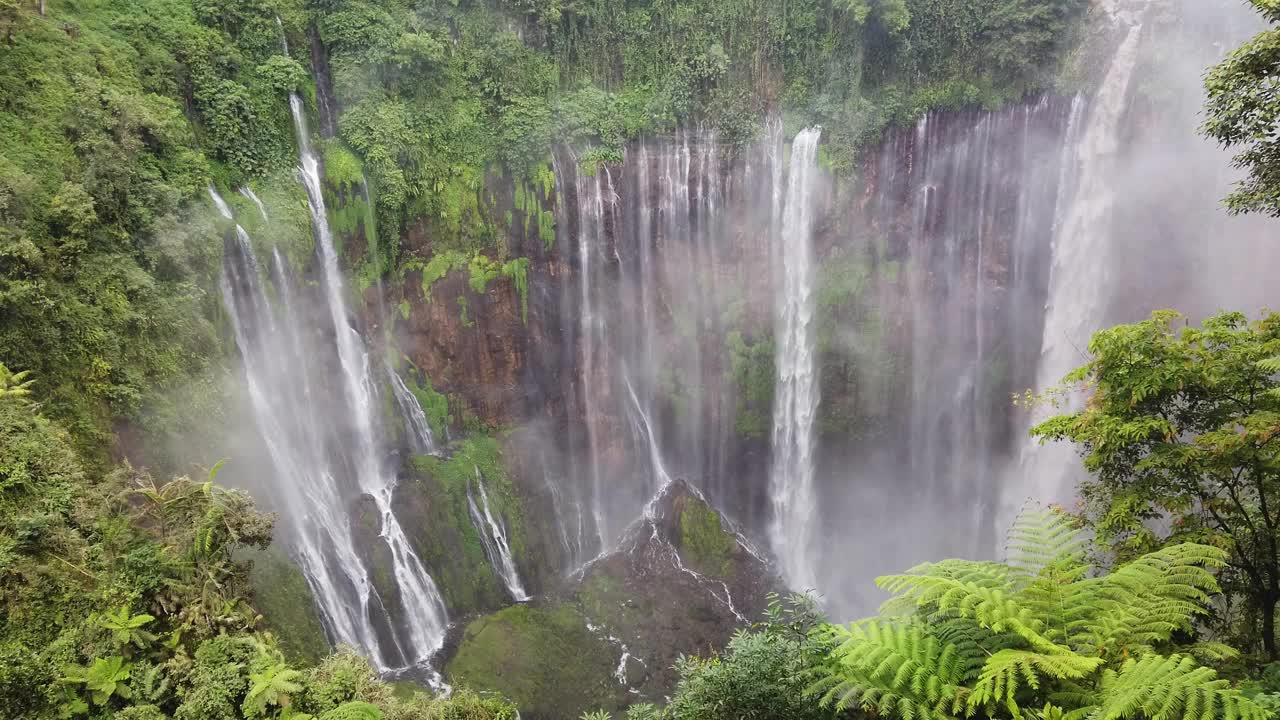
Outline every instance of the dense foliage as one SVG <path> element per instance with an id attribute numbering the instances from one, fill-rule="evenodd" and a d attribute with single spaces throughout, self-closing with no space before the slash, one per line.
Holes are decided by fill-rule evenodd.
<path id="1" fill-rule="evenodd" d="M 625 143 L 640 134 L 667 131 L 679 125 L 709 124 L 731 145 L 754 139 L 767 113 L 784 113 L 796 123 L 820 122 L 827 128 L 833 164 L 849 171 L 861 145 L 887 125 L 933 107 L 991 104 L 1052 86 L 1087 5 L 1083 0 L 802 0 L 780 3 L 757 0 L 645 0 L 641 2 L 534 0 L 370 4 L 356 0 L 327 0 L 315 4 L 312 17 L 330 54 L 339 135 L 357 152 L 376 191 L 382 237 L 397 237 L 402 222 L 427 217 L 441 226 L 437 242 L 458 250 L 484 246 L 496 237 L 496 213 L 489 207 L 484 178 L 496 168 L 530 180 L 547 175 L 551 142 L 593 146 L 580 158 L 585 163 L 620 161 Z"/>
<path id="2" fill-rule="evenodd" d="M 93 1 L 0 4 L 0 259 L 0 346 L 10 367 L 37 373 L 48 415 L 66 424 L 78 449 L 101 461 L 122 419 L 142 430 L 150 456 L 174 465 L 190 458 L 163 456 L 190 438 L 211 438 L 230 382 L 216 286 L 221 246 L 218 222 L 203 201 L 210 180 L 227 191 L 250 182 L 286 214 L 298 203 L 287 93 L 300 92 L 322 136 L 327 179 L 343 200 L 332 206 L 336 228 L 353 231 L 365 217 L 364 178 L 377 221 L 365 231 L 368 257 L 355 258 L 361 284 L 431 258 L 403 256 L 398 245 L 406 224 L 430 225 L 434 250 L 493 254 L 507 275 L 522 278 L 499 239 L 505 231 L 490 188 L 495 176 L 506 175 L 550 195 L 552 142 L 591 147 L 583 161 L 616 161 L 630 137 L 708 122 L 731 144 L 752 139 L 767 112 L 826 126 L 832 164 L 850 170 L 860 145 L 886 125 L 931 107 L 996 103 L 1053 84 L 1086 6 L 1085 0 L 711 0 L 614 2 L 545 0 L 363 1 L 144 0 L 126 4 Z M 307 234 L 305 214 L 294 214 L 274 233 Z M 550 213 L 538 207 L 539 233 L 549 236 Z M 296 263 L 307 257 L 278 237 Z"/>
<path id="3" fill-rule="evenodd" d="M 1207 74 L 1206 81 L 1208 96 L 1204 132 L 1224 146 L 1239 150 L 1234 164 L 1248 173 L 1227 200 L 1228 207 L 1237 212 L 1262 212 L 1275 216 L 1280 215 L 1280 141 L 1274 130 L 1280 118 L 1280 102 L 1275 93 L 1275 73 L 1280 64 L 1280 30 L 1273 26 L 1280 21 L 1280 3 L 1275 0 L 1249 0 L 1271 26 L 1237 49 Z"/>
<path id="4" fill-rule="evenodd" d="M 1081 411 L 1052 418 L 1032 430 L 1039 437 L 1077 442 L 1085 451 L 1085 466 L 1094 476 L 1081 487 L 1090 516 L 1102 539 L 1113 542 L 1123 557 L 1158 545 L 1168 539 L 1195 539 L 1228 549 L 1228 568 L 1223 578 L 1228 589 L 1245 597 L 1262 626 L 1245 641 L 1259 640 L 1270 659 L 1278 657 L 1273 616 L 1280 598 L 1280 444 L 1280 315 L 1271 314 L 1251 323 L 1240 313 L 1225 313 L 1206 320 L 1201 327 L 1185 326 L 1179 314 L 1162 310 L 1144 322 L 1098 331 L 1089 345 L 1091 361 L 1067 377 L 1068 383 L 1087 382 L 1092 397 Z"/>
<path id="5" fill-rule="evenodd" d="M 253 607 L 248 572 L 239 550 L 269 543 L 272 519 L 256 511 L 247 495 L 219 488 L 209 479 L 199 483 L 183 477 L 162 483 L 126 466 L 104 476 L 86 470 L 78 460 L 65 431 L 36 411 L 20 379 L 0 365 L 0 608 L 0 716 L 17 719 L 63 717 L 212 720 L 288 717 L 298 719 L 380 718 L 413 720 L 452 717 L 514 719 L 510 705 L 463 691 L 444 701 L 419 695 L 399 701 L 362 658 L 345 650 L 308 669 L 289 665 Z"/>
<path id="6" fill-rule="evenodd" d="M 895 595 L 877 618 L 827 629 L 835 647 L 812 690 L 822 692 L 823 702 L 899 718 L 1007 717 L 1070 718 L 1267 718 L 1268 713 L 1198 662 L 1190 652 L 1219 657 L 1227 648 L 1201 646 L 1166 655 L 1175 633 L 1192 631 L 1195 616 L 1205 613 L 1210 594 L 1218 588 L 1210 570 L 1222 563 L 1225 553 L 1213 547 L 1188 543 L 1168 546 L 1104 573 L 1092 573 L 1086 558 L 1087 545 L 1070 517 L 1051 512 L 1025 514 L 1013 528 L 1011 557 L 1006 563 L 953 560 L 921 565 L 904 574 L 882 578 L 877 583 Z"/>

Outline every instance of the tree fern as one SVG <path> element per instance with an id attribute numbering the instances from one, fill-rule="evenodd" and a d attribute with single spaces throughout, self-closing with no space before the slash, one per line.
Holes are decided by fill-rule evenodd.
<path id="1" fill-rule="evenodd" d="M 366 702 L 348 702 L 322 714 L 318 720 L 382 720 L 383 716 L 381 710 L 376 706 Z"/>
<path id="2" fill-rule="evenodd" d="M 881 713 L 896 714 L 908 719 L 951 717 L 950 711 L 955 705 L 960 684 L 970 672 L 967 657 L 957 645 L 939 640 L 923 623 L 870 620 L 847 627 L 830 626 L 828 640 L 835 645 L 834 657 L 839 658 L 836 672 L 823 673 L 811 687 L 810 692 L 821 695 L 823 701 L 842 709 L 854 707 L 879 708 Z"/>
<path id="3" fill-rule="evenodd" d="M 980 676 L 967 700 L 969 715 L 989 706 L 1009 706 L 1016 701 L 1015 693 L 1022 687 L 1038 690 L 1054 681 L 1070 680 L 1075 681 L 1082 680 L 1098 669 L 1102 662 L 1101 658 L 1092 658 L 1070 653 L 1058 653 L 1050 654 L 1024 650 L 1006 649 L 993 654 L 983 666 Z"/>
<path id="4" fill-rule="evenodd" d="M 902 574 L 880 578 L 877 583 L 894 597 L 883 605 L 880 617 L 822 630 L 832 650 L 830 660 L 818 670 L 808 691 L 830 707 L 855 708 L 904 720 L 939 720 L 956 716 L 1050 720 L 1265 720 L 1267 713 L 1189 656 L 1162 657 L 1153 652 L 1177 631 L 1189 628 L 1218 587 L 1210 570 L 1222 566 L 1227 556 L 1217 548 L 1194 544 L 1173 545 L 1138 558 L 1104 575 L 1090 577 L 1084 535 L 1061 513 L 1025 512 L 1011 531 L 1007 563 L 950 560 L 920 565 Z M 1221 648 L 1205 646 L 1204 653 L 1214 656 Z"/>
<path id="5" fill-rule="evenodd" d="M 1064 575 L 1082 577 L 1087 568 L 1084 558 L 1089 544 L 1085 534 L 1078 528 L 1076 520 L 1062 512 L 1049 509 L 1025 508 L 1010 530 L 1006 549 L 1008 566 L 1011 575 L 1028 583 L 1038 577 L 1047 569 L 1055 567 Z"/>
<path id="6" fill-rule="evenodd" d="M 1031 646 L 1047 652 L 1062 650 L 1043 634 L 1044 620 L 1020 603 L 1015 590 L 1016 584 L 1007 567 L 999 564 L 952 560 L 941 563 L 921 565 L 905 574 L 879 578 L 876 583 L 882 588 L 899 596 L 900 600 L 913 601 L 919 611 L 948 614 L 971 619 L 995 633 L 1011 632 L 1020 636 Z"/>
<path id="7" fill-rule="evenodd" d="M 1141 717 L 1162 720 L 1181 718 L 1192 720 L 1267 720 L 1269 713 L 1234 689 L 1213 670 L 1199 665 L 1189 656 L 1169 656 L 1147 655 L 1138 659 L 1128 659 L 1116 670 L 1106 670 L 1101 680 L 1103 702 L 1091 715 L 1098 720 L 1118 720 Z"/>

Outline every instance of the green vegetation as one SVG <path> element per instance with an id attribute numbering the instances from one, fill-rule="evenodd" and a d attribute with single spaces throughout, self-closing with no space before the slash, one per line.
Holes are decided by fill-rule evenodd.
<path id="1" fill-rule="evenodd" d="M 517 605 L 471 622 L 466 628 L 462 647 L 446 668 L 451 678 L 471 686 L 491 688 L 510 698 L 525 714 L 538 718 L 572 717 L 589 708 L 615 705 L 624 691 L 613 677 L 619 651 L 587 628 L 584 618 L 568 605 L 539 608 Z"/>
<path id="2" fill-rule="evenodd" d="M 686 564 L 699 573 L 713 577 L 727 577 L 732 571 L 732 555 L 737 545 L 737 539 L 732 533 L 724 529 L 719 513 L 698 499 L 689 497 L 680 509 L 681 532 L 679 549 Z"/>
<path id="3" fill-rule="evenodd" d="M 776 372 L 774 364 L 775 349 L 771 338 L 761 339 L 748 343 L 740 331 L 734 330 L 726 334 L 726 347 L 729 353 L 730 371 L 736 393 L 735 429 L 743 437 L 760 439 L 766 437 L 771 427 Z"/>
<path id="4" fill-rule="evenodd" d="M 342 140 L 357 153 L 374 188 L 381 236 L 397 236 L 405 223 L 424 219 L 431 227 L 435 251 L 473 251 L 494 245 L 505 214 L 495 207 L 486 178 L 505 174 L 514 184 L 526 234 L 534 222 L 548 247 L 554 240 L 554 216 L 534 198 L 536 187 L 546 199 L 552 141 L 590 147 L 580 158 L 584 171 L 621 160 L 625 143 L 639 135 L 707 121 L 733 146 L 755 139 L 765 113 L 781 112 L 797 123 L 821 122 L 828 130 L 830 166 L 850 172 L 862 146 L 890 123 L 908 121 L 928 108 L 992 105 L 1052 86 L 1087 5 L 1086 0 L 806 0 L 765 4 L 754 0 L 693 0 L 678 4 L 646 0 L 621 7 L 610 1 L 502 0 L 416 5 L 397 1 L 371 6 L 357 0 L 330 0 L 312 10 L 312 18 L 329 50 Z"/>
<path id="5" fill-rule="evenodd" d="M 210 208 L 205 188 L 220 188 L 263 254 L 277 247 L 301 278 L 315 255 L 307 208 L 293 174 L 297 156 L 286 97 L 298 92 L 312 115 L 334 100 L 337 137 L 318 140 L 333 226 L 361 291 L 417 270 L 426 302 L 438 280 L 465 269 L 470 293 L 483 296 L 497 278 L 510 280 L 527 324 L 530 260 L 505 242 L 514 229 L 555 248 L 553 142 L 578 148 L 583 173 L 619 163 L 636 137 L 704 123 L 732 148 L 756 139 L 765 115 L 825 127 L 822 166 L 853 174 L 861 151 L 887 127 L 936 108 L 988 107 L 1057 85 L 1087 0 L 452 0 L 448 2 L 248 0 L 0 0 L 0 354 L 0 503 L 0 717 L 150 720 L 515 719 L 511 703 L 459 689 L 448 700 L 395 691 L 349 648 L 330 654 L 301 572 L 270 544 L 272 523 L 245 494 L 216 486 L 217 469 L 160 481 L 195 457 L 214 458 L 239 382 L 217 284 L 228 224 Z M 1274 617 L 1280 594 L 1280 316 L 1223 315 L 1175 332 L 1168 312 L 1096 335 L 1089 364 L 1068 377 L 1093 393 L 1084 410 L 1048 420 L 1034 433 L 1081 444 L 1090 478 L 1080 519 L 1052 513 L 1023 517 L 1010 562 L 939 561 L 880 581 L 895 597 L 882 615 L 845 627 L 825 624 L 803 598 L 775 604 L 764 625 L 737 635 L 721 653 L 675 663 L 681 681 L 666 707 L 632 706 L 632 720 L 888 716 L 909 720 L 969 717 L 1050 720 L 1263 720 L 1280 705 L 1280 670 Z M 508 471 L 501 440 L 451 412 L 448 399 L 427 382 L 410 384 L 438 437 L 467 426 L 448 457 L 413 457 L 395 498 L 420 558 L 431 568 L 454 615 L 499 610 L 471 622 L 448 669 L 454 681 L 499 690 L 534 716 L 624 705 L 628 688 L 616 679 L 619 650 L 584 618 L 657 645 L 680 633 L 710 637 L 718 609 L 672 597 L 666 586 L 639 593 L 611 568 L 594 573 L 567 597 L 510 608 L 468 511 L 467 492 L 482 480 L 519 563 L 532 564 L 527 513 Z M 820 373 L 856 405 L 824 404 L 823 432 L 848 435 L 872 424 L 851 410 L 895 386 L 876 290 L 896 284 L 899 266 L 877 249 L 824 257 L 816 296 L 818 349 L 846 361 Z M 1280 215 L 1280 149 L 1273 70 L 1280 61 L 1280 32 L 1271 27 L 1210 72 L 1207 135 L 1232 148 L 1249 176 L 1228 201 L 1231 209 Z M 724 338 L 740 436 L 761 440 L 768 432 L 774 377 L 772 339 L 735 330 Z M 690 569 L 719 578 L 735 573 L 735 541 L 711 507 L 688 498 L 679 511 L 678 544 Z M 375 588 L 393 584 L 367 503 L 352 513 L 373 558 Z M 669 367 L 660 376 L 678 416 L 696 389 Z M 333 99 L 312 78 L 311 30 L 331 69 Z M 671 308 L 680 339 L 697 341 L 693 309 Z M 270 209 L 270 220 L 233 190 L 251 185 Z M 1276 0 L 1252 0 L 1269 23 L 1280 22 Z M 458 313 L 471 326 L 468 290 L 459 286 Z M 401 251 L 402 237 L 432 251 L 426 258 Z M 149 470 L 112 459 L 145 457 Z"/>
<path id="6" fill-rule="evenodd" d="M 286 560 L 256 551 L 270 542 L 271 518 L 256 511 L 246 495 L 215 486 L 216 465 L 203 483 L 180 477 L 164 483 L 126 465 L 102 475 L 80 465 L 67 432 L 36 410 L 27 377 L 0 367 L 4 391 L 0 396 L 0 716 L 8 718 L 123 718 L 217 720 L 379 718 L 412 720 L 448 717 L 512 719 L 516 712 L 509 704 L 463 692 L 443 701 L 420 694 L 398 700 L 363 659 L 346 649 L 310 667 L 288 665 L 284 652 L 303 659 L 327 651 L 314 620 L 304 582 Z M 281 624 L 279 612 L 290 613 L 294 626 Z M 253 582 L 259 572 L 270 573 L 270 582 Z M 268 615 L 265 627 L 255 605 Z"/>
<path id="7" fill-rule="evenodd" d="M 405 376 L 406 385 L 415 396 L 423 410 L 433 434 L 436 438 L 443 438 L 447 436 L 449 428 L 455 424 L 459 419 L 452 416 L 449 410 L 449 402 L 447 396 L 435 390 L 429 379 L 424 376 L 421 383 L 412 375 Z M 407 303 L 403 303 L 402 312 L 406 312 Z"/>
<path id="8" fill-rule="evenodd" d="M 449 457 L 417 456 L 413 458 L 415 481 L 402 486 L 405 499 L 404 511 L 411 540 L 421 559 L 430 567 L 451 612 L 460 613 L 497 609 L 507 602 L 506 591 L 485 553 L 482 539 L 470 515 L 468 492 L 479 498 L 476 482 L 484 482 L 492 513 L 506 526 L 510 548 L 517 564 L 525 567 L 528 561 L 524 509 L 509 476 L 500 440 L 495 436 L 474 432 L 450 448 Z"/>
<path id="9" fill-rule="evenodd" d="M 806 693 L 809 674 L 825 648 L 819 641 L 817 633 L 821 619 L 811 597 L 793 596 L 783 600 L 773 596 L 765 621 L 752 632 L 738 632 L 720 657 L 707 658 L 685 657 L 677 665 L 681 679 L 670 705 L 661 712 L 653 714 L 654 720 L 728 720 L 755 717 L 782 717 L 798 720 L 820 720 L 834 717 L 836 713 L 824 708 Z"/>
<path id="10" fill-rule="evenodd" d="M 310 589 L 302 572 L 287 556 L 281 547 L 273 544 L 266 549 L 248 551 L 249 573 L 248 581 L 251 588 L 255 607 L 262 616 L 264 625 L 274 636 L 282 653 L 289 661 L 306 665 L 316 664 L 330 652 Z"/>
<path id="11" fill-rule="evenodd" d="M 1278 658 L 1274 617 L 1280 594 L 1280 564 L 1276 550 L 1280 540 L 1280 449 L 1275 442 L 1280 422 L 1280 315 L 1269 314 L 1251 323 L 1240 313 L 1224 313 L 1206 320 L 1202 327 L 1182 327 L 1181 315 L 1162 310 L 1143 323 L 1119 326 L 1096 333 L 1089 346 L 1090 362 L 1067 376 L 1066 383 L 1088 383 L 1093 400 L 1081 411 L 1052 418 L 1032 430 L 1042 438 L 1071 440 L 1085 449 L 1085 466 L 1094 476 L 1081 487 L 1089 515 L 1103 540 L 1110 542 L 1122 558 L 1179 538 L 1207 542 L 1229 549 L 1228 567 L 1222 578 L 1230 592 L 1243 596 L 1261 628 L 1252 628 L 1240 639 L 1247 648 L 1258 640 L 1269 659 Z M 1158 517 L 1170 521 L 1168 530 L 1161 531 L 1147 522 Z"/>
<path id="12" fill-rule="evenodd" d="M 1010 559 L 1006 563 L 953 560 L 920 565 L 904 574 L 881 578 L 877 583 L 894 595 L 881 616 L 849 625 L 824 627 L 819 636 L 832 647 L 829 659 L 814 673 L 818 678 L 809 692 L 820 693 L 823 703 L 840 708 L 857 708 L 891 718 L 1022 717 L 1029 713 L 1041 718 L 1221 718 L 1262 720 L 1270 715 L 1197 661 L 1196 655 L 1219 659 L 1233 652 L 1223 645 L 1201 644 L 1166 653 L 1176 633 L 1191 633 L 1197 616 L 1208 614 L 1209 595 L 1218 589 L 1212 570 L 1223 563 L 1227 553 L 1213 547 L 1191 543 L 1173 544 L 1115 567 L 1110 573 L 1095 573 L 1087 562 L 1088 544 L 1071 517 L 1055 512 L 1025 513 L 1013 529 Z"/>
<path id="13" fill-rule="evenodd" d="M 1249 0 L 1270 26 L 1209 71 L 1206 80 L 1208 98 L 1203 132 L 1226 147 L 1239 150 L 1234 164 L 1248 173 L 1227 200 L 1227 205 L 1233 212 L 1260 212 L 1280 217 L 1280 141 L 1272 131 L 1280 117 L 1280 102 L 1272 88 L 1274 69 L 1280 62 L 1280 30 L 1274 26 L 1280 22 L 1280 5 L 1273 0 Z"/>
<path id="14" fill-rule="evenodd" d="M 528 315 L 528 284 L 527 275 L 529 260 L 526 256 L 499 263 L 481 252 L 468 253 L 452 250 L 444 250 L 435 253 L 425 263 L 417 258 L 412 258 L 403 263 L 400 270 L 401 279 L 406 272 L 417 271 L 421 272 L 421 290 L 425 302 L 432 302 L 432 289 L 435 283 L 454 271 L 466 270 L 468 274 L 468 284 L 475 293 L 482 295 L 486 292 L 489 283 L 499 276 L 510 280 L 520 300 L 523 320 L 527 325 Z M 464 296 L 459 296 L 458 303 L 463 314 L 463 324 L 468 325 L 466 318 L 467 301 Z"/>

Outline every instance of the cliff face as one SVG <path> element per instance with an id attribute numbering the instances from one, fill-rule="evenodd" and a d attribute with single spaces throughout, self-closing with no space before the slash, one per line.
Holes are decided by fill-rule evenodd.
<path id="1" fill-rule="evenodd" d="M 732 154 L 709 133 L 694 132 L 632 144 L 622 165 L 583 165 L 570 150 L 557 151 L 552 185 L 532 189 L 512 178 L 493 179 L 482 192 L 503 237 L 497 251 L 451 251 L 424 221 L 405 228 L 400 245 L 415 262 L 377 298 L 395 324 L 390 336 L 426 384 L 448 400 L 447 431 L 453 439 L 498 431 L 530 551 L 520 562 L 539 588 L 619 542 L 622 532 L 666 481 L 686 478 L 755 538 L 765 537 L 775 369 L 774 327 L 777 205 L 788 150 L 772 127 L 757 145 Z M 859 178 L 818 184 L 814 243 L 817 269 L 813 333 L 822 394 L 817 419 L 820 510 L 814 522 L 833 538 L 851 522 L 873 534 L 901 506 L 933 507 L 912 542 L 889 554 L 844 549 L 818 561 L 847 609 L 859 606 L 865 577 L 956 549 L 950 537 L 971 538 L 967 552 L 982 554 L 994 540 L 997 474 L 1015 445 L 1008 397 L 1034 382 L 1055 207 L 1073 114 L 1081 111 L 1070 99 L 1043 97 L 996 112 L 940 112 L 893 131 L 866 154 Z M 458 605 L 463 612 L 494 607 L 487 601 Z M 431 268 L 432 259 L 452 254 L 455 259 Z"/>

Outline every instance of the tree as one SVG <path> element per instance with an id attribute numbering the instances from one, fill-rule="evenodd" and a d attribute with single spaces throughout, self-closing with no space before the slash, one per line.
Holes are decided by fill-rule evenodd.
<path id="1" fill-rule="evenodd" d="M 796 720 L 820 720 L 833 717 L 834 713 L 804 696 L 807 673 L 826 649 L 826 645 L 812 640 L 810 631 L 822 621 L 811 598 L 797 595 L 783 601 L 774 596 L 765 621 L 752 632 L 740 632 L 732 638 L 722 656 L 708 658 L 684 657 L 676 664 L 681 677 L 675 694 L 662 716 L 670 720 L 737 720 L 741 718 L 790 718 Z"/>
<path id="2" fill-rule="evenodd" d="M 1225 313 L 1206 320 L 1201 327 L 1175 328 L 1182 316 L 1167 309 L 1138 324 L 1118 326 L 1095 334 L 1089 346 L 1091 361 L 1066 377 L 1068 383 L 1087 382 L 1094 392 L 1081 411 L 1055 416 L 1031 430 L 1043 439 L 1070 440 L 1084 447 L 1084 465 L 1094 476 L 1081 486 L 1087 510 L 1101 537 L 1123 553 L 1153 547 L 1160 539 L 1148 522 L 1167 517 L 1171 528 L 1169 539 L 1201 539 L 1229 550 L 1225 587 L 1242 592 L 1262 618 L 1262 644 L 1269 658 L 1278 658 L 1273 615 L 1280 600 L 1280 375 L 1280 315 L 1270 314 L 1251 324 L 1241 313 Z"/>
<path id="3" fill-rule="evenodd" d="M 1217 587 L 1210 569 L 1223 563 L 1226 554 L 1217 548 L 1191 543 L 1172 545 L 1140 557 L 1107 574 L 1099 574 L 1084 561 L 1088 547 L 1073 518 L 1056 512 L 1025 513 L 1013 528 L 1014 545 L 1009 562 L 945 561 L 920 565 L 903 574 L 881 578 L 876 582 L 894 595 L 878 616 L 845 626 L 826 626 L 818 631 L 835 647 L 809 692 L 835 708 L 861 708 L 871 714 L 907 720 L 943 720 L 961 716 L 991 718 L 1031 716 L 1040 720 L 1158 718 L 1165 720 L 1264 720 L 1268 713 L 1188 655 L 1160 653 L 1176 631 L 1188 631 Z M 1206 646 L 1197 649 L 1221 657 L 1228 649 Z"/>
<path id="4" fill-rule="evenodd" d="M 1280 217 L 1280 139 L 1273 130 L 1280 121 L 1280 97 L 1276 92 L 1276 71 L 1280 66 L 1280 28 L 1271 27 L 1257 35 L 1208 72 L 1205 83 L 1208 94 L 1203 132 L 1227 148 L 1240 149 L 1232 164 L 1248 173 L 1225 202 L 1233 212 L 1261 212 Z M 1274 24 L 1280 22 L 1280 0 L 1249 0 L 1268 22 Z"/>

